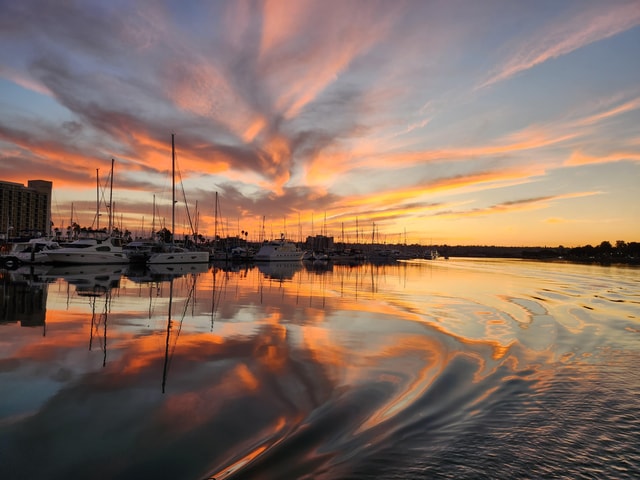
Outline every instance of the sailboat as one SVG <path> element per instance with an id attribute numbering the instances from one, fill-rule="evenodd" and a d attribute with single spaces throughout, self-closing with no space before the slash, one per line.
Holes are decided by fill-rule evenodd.
<path id="1" fill-rule="evenodd" d="M 210 260 L 228 260 L 228 254 L 226 248 L 221 248 L 219 244 L 218 231 L 218 215 L 220 211 L 218 193 L 216 190 L 215 195 L 214 232 L 214 243 L 213 248 L 210 255 Z"/>
<path id="2" fill-rule="evenodd" d="M 162 246 L 161 251 L 151 253 L 147 261 L 147 265 L 164 264 L 206 263 L 209 263 L 209 252 L 205 251 L 201 251 L 191 250 L 178 246 L 174 244 L 175 218 L 175 134 L 172 134 L 172 216 L 171 243 Z"/>
<path id="3" fill-rule="evenodd" d="M 101 231 L 89 232 L 85 238 L 81 238 L 70 243 L 63 247 L 47 252 L 48 263 L 59 264 L 125 264 L 130 262 L 123 250 L 124 240 L 119 237 L 113 236 L 113 228 L 112 211 L 111 207 L 112 203 L 114 161 L 112 158 L 111 169 L 111 179 L 109 209 L 109 224 L 107 232 Z M 99 217 L 99 211 L 96 216 Z"/>

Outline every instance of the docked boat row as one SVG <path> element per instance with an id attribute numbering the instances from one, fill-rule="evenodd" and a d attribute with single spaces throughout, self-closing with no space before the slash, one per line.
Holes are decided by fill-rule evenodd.
<path id="1" fill-rule="evenodd" d="M 236 263 L 300 262 L 307 263 L 357 264 L 367 262 L 386 263 L 404 259 L 421 258 L 412 256 L 403 256 L 393 251 L 383 251 L 373 250 L 365 253 L 359 250 L 348 250 L 328 253 L 302 249 L 297 244 L 282 237 L 276 240 L 265 241 L 261 244 L 224 250 L 195 249 L 179 245 L 150 240 L 135 240 L 127 243 L 121 238 L 109 236 L 102 238 L 82 238 L 69 243 L 63 243 L 52 240 L 40 239 L 33 239 L 27 242 L 14 243 L 10 251 L 0 256 L 0 268 L 12 270 L 22 265 L 117 265 L 130 264 L 139 266 L 204 264 L 221 262 Z M 438 259 L 434 254 L 423 258 Z"/>
<path id="2" fill-rule="evenodd" d="M 224 255 L 206 250 L 190 249 L 182 246 L 149 240 L 137 240 L 126 243 L 120 238 L 106 235 L 82 238 L 66 244 L 47 239 L 32 239 L 26 242 L 15 243 L 7 254 L 0 256 L 0 265 L 6 268 L 14 268 L 23 264 L 53 264 L 64 265 L 107 264 L 112 265 L 133 263 L 150 265 L 161 264 L 176 264 L 207 263 L 218 260 L 233 260 L 262 262 L 283 261 L 301 261 L 305 252 L 294 243 L 285 239 L 283 235 L 279 240 L 265 241 L 256 253 L 252 254 L 249 249 L 237 247 Z"/>
<path id="3" fill-rule="evenodd" d="M 228 249 L 218 249 L 175 244 L 150 239 L 146 240 L 139 239 L 126 242 L 121 237 L 110 236 L 103 232 L 93 232 L 93 236 L 78 239 L 69 243 L 65 243 L 50 239 L 39 238 L 13 244 L 9 252 L 0 255 L 0 268 L 13 269 L 21 265 L 53 264 L 58 265 L 114 265 L 123 264 L 146 265 L 174 265 L 205 264 L 213 262 L 261 263 L 268 262 L 300 262 L 346 264 L 356 264 L 366 262 L 387 262 L 415 258 L 438 259 L 439 255 L 429 252 L 423 257 L 402 255 L 396 250 L 365 250 L 347 249 L 335 252 L 304 250 L 296 243 L 287 239 L 282 234 L 279 239 L 265 241 L 260 244 L 249 244 Z"/>

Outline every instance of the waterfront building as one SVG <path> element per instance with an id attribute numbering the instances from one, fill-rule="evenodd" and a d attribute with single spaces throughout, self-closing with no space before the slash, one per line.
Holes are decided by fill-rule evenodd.
<path id="1" fill-rule="evenodd" d="M 6 241 L 12 238 L 46 236 L 51 235 L 51 208 L 52 182 L 43 180 L 29 180 L 26 187 L 22 184 L 4 181 L 0 181 L 0 238 Z"/>
<path id="2" fill-rule="evenodd" d="M 323 235 L 318 235 L 314 236 L 308 236 L 306 240 L 306 248 L 312 251 L 317 252 L 328 252 L 333 250 L 334 246 L 334 237 L 331 237 Z"/>

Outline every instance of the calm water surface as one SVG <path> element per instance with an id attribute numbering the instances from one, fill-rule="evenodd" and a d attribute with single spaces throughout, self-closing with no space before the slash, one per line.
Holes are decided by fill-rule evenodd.
<path id="1" fill-rule="evenodd" d="M 391 265 L 331 266 L 276 265 L 230 269 L 211 266 L 185 272 L 148 272 L 98 266 L 0 272 L 0 479 L 220 479 L 636 478 L 640 477 L 640 269 L 506 260 L 453 259 L 399 263 Z"/>

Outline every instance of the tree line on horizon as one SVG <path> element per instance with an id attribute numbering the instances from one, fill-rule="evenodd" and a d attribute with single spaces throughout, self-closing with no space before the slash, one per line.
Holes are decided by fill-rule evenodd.
<path id="1" fill-rule="evenodd" d="M 613 245 L 608 241 L 603 241 L 597 246 L 588 245 L 572 248 L 568 250 L 567 254 L 578 259 L 592 259 L 601 261 L 632 260 L 640 261 L 640 242 L 627 242 L 620 240 Z"/>
<path id="2" fill-rule="evenodd" d="M 432 247 L 438 249 L 439 254 L 454 257 L 484 257 L 542 259 L 546 260 L 555 259 L 563 259 L 584 262 L 615 263 L 640 263 L 640 242 L 632 242 L 618 241 L 613 244 L 607 240 L 595 246 L 589 244 L 571 248 L 562 246 L 554 247 L 536 247 L 481 245 L 459 245 L 455 246 L 439 245 Z"/>

